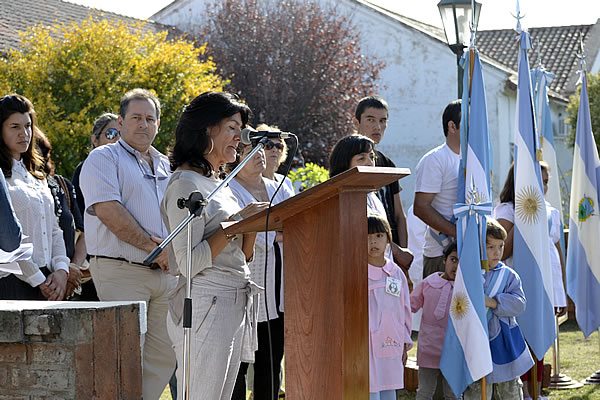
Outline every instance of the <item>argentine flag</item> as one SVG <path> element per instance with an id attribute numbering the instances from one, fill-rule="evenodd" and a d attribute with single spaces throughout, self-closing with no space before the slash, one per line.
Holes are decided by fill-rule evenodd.
<path id="1" fill-rule="evenodd" d="M 536 117 L 536 125 L 539 131 L 543 160 L 548 163 L 552 177 L 549 181 L 548 186 L 548 191 L 546 195 L 546 200 L 555 208 L 560 212 L 562 226 L 563 214 L 560 187 L 559 174 L 556 155 L 550 108 L 547 93 L 547 88 L 555 75 L 547 71 L 542 66 L 531 71 L 532 82 L 534 87 L 534 93 Z"/>
<path id="2" fill-rule="evenodd" d="M 599 201 L 598 190 L 600 186 L 600 163 L 595 141 L 592 132 L 589 103 L 586 85 L 586 75 L 582 71 L 582 83 L 580 95 L 573 162 L 570 204 L 569 239 L 566 270 L 567 274 L 567 292 L 576 305 L 576 315 L 577 321 L 585 337 L 587 337 L 600 326 L 600 247 L 597 242 L 600 235 L 600 222 L 598 208 Z"/>
<path id="3" fill-rule="evenodd" d="M 457 230 L 459 265 L 456 275 L 447 329 L 440 362 L 440 369 L 457 397 L 472 383 L 489 374 L 493 370 L 488 335 L 481 266 L 485 256 L 486 215 L 491 214 L 490 192 L 491 169 L 490 148 L 487 118 L 487 110 L 481 64 L 476 50 L 472 50 L 463 57 L 465 68 L 461 117 L 461 152 L 462 156 L 459 177 L 458 203 L 454 207 L 454 213 L 457 219 Z M 469 58 L 474 56 L 474 65 L 471 92 L 469 97 Z"/>
<path id="4" fill-rule="evenodd" d="M 548 222 L 539 163 L 536 158 L 539 149 L 536 145 L 536 130 L 532 99 L 532 90 L 527 53 L 527 49 L 531 47 L 531 40 L 527 31 L 519 31 L 520 36 L 519 45 L 517 104 L 515 119 L 515 169 L 515 205 L 513 251 L 513 269 L 520 275 L 527 303 L 525 312 L 518 316 L 517 320 L 525 338 L 537 359 L 541 359 L 555 340 L 555 321 L 552 301 L 553 297 L 552 272 L 549 256 Z"/>

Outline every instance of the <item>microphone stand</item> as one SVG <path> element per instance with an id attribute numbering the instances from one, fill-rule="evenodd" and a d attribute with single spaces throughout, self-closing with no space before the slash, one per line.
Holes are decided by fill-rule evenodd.
<path id="1" fill-rule="evenodd" d="M 265 133 L 259 140 L 257 145 L 252 150 L 224 180 L 204 199 L 201 193 L 197 191 L 190 193 L 188 199 L 180 198 L 176 201 L 179 209 L 188 208 L 190 215 L 176 227 L 170 235 L 148 255 L 143 264 L 149 266 L 169 243 L 187 226 L 187 254 L 186 277 L 186 284 L 183 315 L 184 345 L 183 346 L 184 360 L 183 365 L 183 377 L 184 385 L 183 400 L 189 400 L 190 368 L 190 348 L 192 310 L 191 287 L 192 232 L 192 230 L 189 224 L 195 217 L 199 216 L 204 208 L 208 203 L 222 188 L 228 184 L 254 155 L 264 147 L 265 143 L 269 140 Z"/>

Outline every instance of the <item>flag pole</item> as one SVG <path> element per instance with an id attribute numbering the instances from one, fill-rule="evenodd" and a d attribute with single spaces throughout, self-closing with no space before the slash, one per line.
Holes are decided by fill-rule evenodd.
<path id="1" fill-rule="evenodd" d="M 585 380 L 583 383 L 586 385 L 595 384 L 600 384 L 600 370 L 597 371 L 587 378 Z M 600 328 L 598 328 L 599 345 L 600 347 Z"/>
<path id="2" fill-rule="evenodd" d="M 539 360 L 533 351 L 531 353 L 533 357 L 534 364 L 530 372 L 531 392 L 530 392 L 532 399 L 538 399 L 539 394 L 538 391 L 538 380 L 537 376 L 538 364 Z M 542 143 L 539 143 L 539 130 L 536 135 L 537 142 L 535 152 L 537 162 L 541 161 L 541 148 L 538 146 Z M 518 4 L 519 4 L 517 0 L 517 15 L 521 14 Z M 518 24 L 520 25 L 520 20 L 518 20 Z M 534 124 L 535 122 L 535 115 L 534 117 Z"/>
<path id="3" fill-rule="evenodd" d="M 476 53 L 475 42 L 477 30 L 477 26 L 475 22 L 475 1 L 471 0 L 471 24 L 470 22 L 471 37 L 469 49 L 469 68 L 468 72 L 469 76 L 469 85 L 468 87 L 469 99 L 471 98 L 472 90 L 473 73 L 475 64 L 475 59 Z M 486 378 L 484 375 L 481 379 L 481 400 L 487 400 L 487 385 Z M 487 272 L 487 262 L 484 268 Z M 467 175 L 466 174 L 466 170 L 462 171 Z"/>
<path id="4" fill-rule="evenodd" d="M 583 385 L 582 383 L 572 380 L 571 378 L 560 372 L 560 356 L 559 333 L 559 329 L 560 323 L 559 318 L 558 316 L 555 317 L 556 331 L 556 338 L 555 342 L 553 346 L 553 369 L 554 373 L 551 377 L 549 387 L 549 389 L 557 390 L 564 389 L 572 389 L 582 387 Z M 599 381 L 595 383 L 600 383 Z"/>
<path id="5" fill-rule="evenodd" d="M 586 56 L 584 47 L 582 34 L 580 32 L 580 53 L 576 53 L 576 57 L 580 59 L 581 67 L 581 71 L 582 77 L 580 78 L 582 81 L 582 85 L 586 85 L 587 80 L 587 76 L 585 66 L 585 60 Z M 600 369 L 593 374 L 584 380 L 586 381 L 582 382 L 587 385 L 590 384 L 600 384 Z M 598 328 L 599 338 L 599 346 L 600 344 L 600 328 Z M 582 86 L 582 92 L 584 87 Z"/>
<path id="6" fill-rule="evenodd" d="M 539 361 L 536 356 L 532 351 L 533 361 L 534 359 L 534 364 L 531 370 L 530 378 L 532 378 L 530 380 L 532 384 L 532 392 L 531 390 L 532 399 L 537 399 L 539 394 L 538 393 L 538 382 L 537 375 L 538 363 Z"/>
<path id="7" fill-rule="evenodd" d="M 556 315 L 555 318 L 556 339 L 553 347 L 553 368 L 555 372 L 554 376 L 559 378 L 560 374 L 560 367 L 559 344 L 559 326 L 558 315 Z M 552 386 L 552 381 L 551 384 Z"/>

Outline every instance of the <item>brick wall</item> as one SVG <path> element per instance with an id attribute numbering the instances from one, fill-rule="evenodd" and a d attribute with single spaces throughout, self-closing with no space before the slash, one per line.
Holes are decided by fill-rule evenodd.
<path id="1" fill-rule="evenodd" d="M 143 303 L 131 302 L 28 302 L 0 301 L 0 400 L 38 400 L 105 399 L 109 400 L 142 399 L 140 328 L 144 326 L 145 313 Z"/>

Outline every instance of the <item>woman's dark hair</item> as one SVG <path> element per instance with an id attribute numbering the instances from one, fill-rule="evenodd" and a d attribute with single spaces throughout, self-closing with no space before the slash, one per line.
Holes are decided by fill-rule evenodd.
<path id="1" fill-rule="evenodd" d="M 173 148 L 169 155 L 171 167 L 173 171 L 185 163 L 203 171 L 205 176 L 210 176 L 213 172 L 213 166 L 203 157 L 211 145 L 211 141 L 207 133 L 207 128 L 218 124 L 224 119 L 240 113 L 242 121 L 242 128 L 245 127 L 251 114 L 249 107 L 243 103 L 233 94 L 225 92 L 205 92 L 193 99 L 191 103 L 187 105 L 181 115 L 175 132 L 176 140 Z"/>
<path id="2" fill-rule="evenodd" d="M 52 146 L 49 140 L 45 134 L 36 126 L 33 129 L 33 139 L 38 151 L 42 158 L 44 162 L 43 169 L 46 175 L 50 175 L 53 165 L 51 158 L 51 154 Z"/>
<path id="3" fill-rule="evenodd" d="M 455 241 L 453 241 L 445 247 L 443 251 L 443 258 L 445 261 L 447 257 L 454 251 L 458 252 L 457 251 L 457 242 Z"/>
<path id="4" fill-rule="evenodd" d="M 514 161 L 510 167 L 507 177 L 500 195 L 499 199 L 501 203 L 505 203 L 512 202 L 514 208 L 514 202 L 515 196 L 514 189 L 515 191 L 514 174 Z"/>
<path id="5" fill-rule="evenodd" d="M 329 167 L 330 177 L 333 177 L 349 169 L 352 157 L 358 154 L 375 151 L 374 142 L 368 137 L 356 134 L 353 134 L 340 139 L 336 144 L 333 149 L 329 159 Z"/>
<path id="6" fill-rule="evenodd" d="M 26 97 L 16 94 L 11 94 L 0 98 L 0 167 L 5 177 L 10 178 L 12 174 L 13 157 L 9 151 L 3 138 L 1 130 L 4 123 L 11 115 L 18 113 L 25 114 L 29 114 L 32 125 L 32 136 L 30 144 L 28 148 L 22 155 L 22 160 L 26 168 L 32 175 L 38 179 L 44 179 L 44 174 L 42 173 L 43 161 L 37 150 L 35 145 L 32 145 L 34 139 L 33 134 L 34 129 L 37 125 L 36 116 L 32 103 Z"/>
<path id="7" fill-rule="evenodd" d="M 391 228 L 387 219 L 387 218 L 379 214 L 370 214 L 367 216 L 368 224 L 368 234 L 379 233 L 386 233 L 389 243 L 393 243 Z"/>

